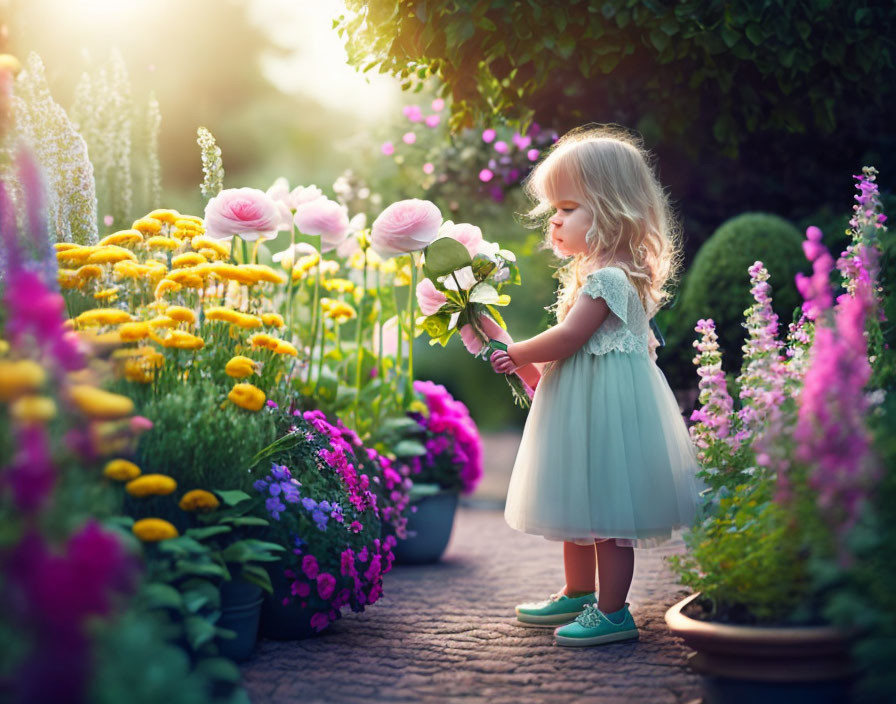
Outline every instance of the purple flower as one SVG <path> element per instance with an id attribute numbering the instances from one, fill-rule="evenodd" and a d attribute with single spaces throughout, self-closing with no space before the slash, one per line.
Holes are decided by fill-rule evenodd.
<path id="1" fill-rule="evenodd" d="M 279 483 L 274 482 L 269 485 L 268 489 L 271 496 L 278 496 L 281 491 L 281 487 Z"/>
<path id="2" fill-rule="evenodd" d="M 330 573 L 324 572 L 317 575 L 317 587 L 319 595 L 325 600 L 331 597 L 336 584 L 336 579 Z"/>
<path id="3" fill-rule="evenodd" d="M 286 507 L 277 497 L 273 497 L 266 500 L 265 505 L 272 517 L 276 520 L 280 520 L 280 513 L 284 511 Z"/>
<path id="4" fill-rule="evenodd" d="M 254 482 L 253 486 L 257 491 L 265 493 L 267 492 L 267 488 L 268 484 L 266 479 L 260 479 Z"/>
<path id="5" fill-rule="evenodd" d="M 316 558 L 312 555 L 307 555 L 303 558 L 302 565 L 302 570 L 309 579 L 314 579 L 317 577 L 319 570 L 319 566 Z"/>
<path id="6" fill-rule="evenodd" d="M 301 499 L 301 503 L 304 508 L 309 511 L 314 511 L 318 505 L 316 501 L 310 497 L 305 497 Z"/>

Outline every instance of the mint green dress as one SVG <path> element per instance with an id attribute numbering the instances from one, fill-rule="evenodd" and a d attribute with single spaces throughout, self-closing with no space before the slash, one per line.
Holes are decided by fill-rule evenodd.
<path id="1" fill-rule="evenodd" d="M 612 312 L 585 345 L 570 357 L 547 364 L 533 398 L 509 484 L 504 517 L 512 529 L 550 539 L 588 545 L 597 540 L 615 539 L 616 545 L 647 548 L 680 544 L 680 528 L 688 527 L 695 518 L 699 488 L 695 450 L 671 388 L 648 351 L 649 321 L 636 289 L 621 268 L 607 267 L 590 273 L 578 294 L 604 299 Z"/>

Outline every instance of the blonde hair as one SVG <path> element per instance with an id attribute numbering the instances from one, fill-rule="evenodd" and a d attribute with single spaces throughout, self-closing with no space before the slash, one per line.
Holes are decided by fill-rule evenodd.
<path id="1" fill-rule="evenodd" d="M 602 125 L 595 128 L 583 127 L 571 131 L 558 140 L 544 159 L 537 165 L 524 184 L 525 191 L 536 204 L 527 215 L 546 230 L 540 249 L 552 249 L 548 219 L 554 209 L 550 201 L 556 195 L 558 175 L 563 173 L 573 185 L 578 201 L 594 215 L 592 225 L 586 235 L 588 254 L 575 254 L 570 261 L 560 266 L 555 276 L 561 282 L 556 301 L 548 310 L 555 308 L 558 322 L 566 317 L 587 274 L 601 267 L 612 265 L 623 269 L 636 288 L 649 318 L 654 316 L 670 295 L 667 287 L 674 282 L 681 264 L 680 227 L 667 197 L 650 164 L 651 157 L 640 140 L 621 127 Z"/>

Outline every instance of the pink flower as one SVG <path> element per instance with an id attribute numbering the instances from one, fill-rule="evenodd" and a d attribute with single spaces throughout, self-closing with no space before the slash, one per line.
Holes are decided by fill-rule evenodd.
<path id="1" fill-rule="evenodd" d="M 314 184 L 309 186 L 298 186 L 290 192 L 288 197 L 287 202 L 291 210 L 295 210 L 300 206 L 323 197 L 321 189 Z"/>
<path id="2" fill-rule="evenodd" d="M 484 346 L 483 342 L 481 341 L 473 328 L 470 324 L 466 324 L 459 329 L 461 339 L 465 347 L 470 354 L 477 355 L 481 352 Z"/>
<path id="3" fill-rule="evenodd" d="M 319 632 L 326 628 L 329 623 L 329 618 L 327 614 L 322 612 L 318 612 L 313 615 L 310 620 L 310 624 L 312 628 Z"/>
<path id="4" fill-rule="evenodd" d="M 486 168 L 480 171 L 479 175 L 479 179 L 484 182 L 488 182 L 492 179 L 494 175 L 492 171 Z"/>
<path id="5" fill-rule="evenodd" d="M 394 145 L 390 142 L 386 142 L 382 144 L 381 149 L 382 154 L 389 156 L 394 154 Z"/>
<path id="6" fill-rule="evenodd" d="M 105 225 L 107 226 L 111 226 L 114 222 L 114 217 L 111 215 L 105 215 L 103 220 Z"/>
<path id="7" fill-rule="evenodd" d="M 281 222 L 281 213 L 275 201 L 262 191 L 252 188 L 224 189 L 206 204 L 204 217 L 207 236 L 219 240 L 229 240 L 236 234 L 246 241 L 253 241 L 262 238 L 267 239 L 275 237 Z"/>
<path id="8" fill-rule="evenodd" d="M 394 316 L 383 323 L 382 328 L 383 345 L 382 354 L 385 356 L 393 356 L 397 353 L 398 337 L 398 317 Z M 380 325 L 378 321 L 374 326 L 373 337 L 373 351 L 375 355 L 379 355 Z"/>
<path id="9" fill-rule="evenodd" d="M 433 128 L 439 125 L 441 120 L 440 116 L 437 114 L 433 114 L 426 117 L 425 121 L 426 127 Z"/>
<path id="10" fill-rule="evenodd" d="M 434 171 L 434 166 L 431 162 L 427 162 L 423 164 L 422 169 L 425 174 L 432 174 Z"/>
<path id="11" fill-rule="evenodd" d="M 448 220 L 440 230 L 439 237 L 449 237 L 464 245 L 467 249 L 471 257 L 474 257 L 478 252 L 483 240 L 481 229 L 474 225 L 466 223 L 455 224 Z"/>
<path id="12" fill-rule="evenodd" d="M 316 559 L 313 555 L 306 555 L 303 559 L 302 566 L 302 570 L 309 579 L 314 579 L 318 576 L 319 568 L 318 563 Z"/>
<path id="13" fill-rule="evenodd" d="M 136 415 L 131 417 L 129 422 L 131 430 L 139 432 L 153 429 L 153 422 L 144 416 Z"/>
<path id="14" fill-rule="evenodd" d="M 534 148 L 527 150 L 527 158 L 531 161 L 536 161 L 539 156 L 539 150 Z"/>
<path id="15" fill-rule="evenodd" d="M 489 128 L 482 132 L 482 140 L 487 143 L 493 142 L 496 136 L 496 130 Z"/>
<path id="16" fill-rule="evenodd" d="M 441 212 L 432 202 L 425 200 L 411 199 L 396 202 L 389 206 L 377 217 L 372 226 L 371 237 L 371 246 L 378 255 L 384 258 L 389 258 L 410 252 L 422 250 L 437 238 L 442 220 Z"/>
<path id="17" fill-rule="evenodd" d="M 421 108 L 417 105 L 411 105 L 403 107 L 403 114 L 412 122 L 419 122 L 423 119 L 422 114 Z"/>
<path id="18" fill-rule="evenodd" d="M 329 599 L 333 592 L 336 582 L 335 578 L 329 573 L 324 573 L 317 575 L 317 589 L 320 596 L 324 599 Z"/>
<path id="19" fill-rule="evenodd" d="M 433 100 L 431 104 L 431 108 L 434 112 L 438 112 L 442 110 L 445 106 L 445 102 L 442 98 L 438 98 Z"/>
<path id="20" fill-rule="evenodd" d="M 430 279 L 425 278 L 417 285 L 416 292 L 417 300 L 422 313 L 427 316 L 436 314 L 447 301 L 445 294 L 437 290 Z"/>
<path id="21" fill-rule="evenodd" d="M 321 239 L 321 251 L 326 252 L 335 249 L 347 236 L 349 229 L 349 219 L 344 207 L 336 202 L 322 197 L 302 204 L 296 209 L 294 220 L 296 225 L 303 234 L 310 235 L 319 235 Z"/>
<path id="22" fill-rule="evenodd" d="M 416 143 L 416 134 L 412 132 L 408 132 L 403 135 L 402 139 L 404 143 L 408 144 L 408 145 Z"/>
<path id="23" fill-rule="evenodd" d="M 494 145 L 494 149 L 501 154 L 506 154 L 509 150 L 507 143 L 503 141 L 497 141 Z"/>
<path id="24" fill-rule="evenodd" d="M 531 142 L 531 136 L 522 136 L 517 131 L 512 139 L 516 147 L 521 151 L 526 149 L 530 146 Z"/>

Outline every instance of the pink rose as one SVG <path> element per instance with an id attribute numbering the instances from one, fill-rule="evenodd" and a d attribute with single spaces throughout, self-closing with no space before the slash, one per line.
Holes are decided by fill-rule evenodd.
<path id="1" fill-rule="evenodd" d="M 479 338 L 470 324 L 466 324 L 459 329 L 459 333 L 462 341 L 469 354 L 478 355 L 484 346 L 483 342 Z"/>
<path id="2" fill-rule="evenodd" d="M 322 599 L 329 599 L 333 592 L 336 582 L 335 578 L 329 573 L 324 572 L 319 574 L 317 577 L 317 590 Z"/>
<path id="3" fill-rule="evenodd" d="M 436 205 L 427 200 L 409 199 L 391 204 L 377 217 L 372 226 L 371 239 L 372 248 L 380 257 L 387 258 L 421 250 L 437 238 L 442 220 L 441 212 Z"/>
<path id="4" fill-rule="evenodd" d="M 383 323 L 382 327 L 383 333 L 383 347 L 382 354 L 385 356 L 395 356 L 398 348 L 398 316 L 394 316 Z M 374 323 L 373 340 L 373 353 L 379 355 L 379 323 Z"/>
<path id="5" fill-rule="evenodd" d="M 319 566 L 316 559 L 313 555 L 306 555 L 303 559 L 302 566 L 302 570 L 309 579 L 314 579 L 317 577 L 319 570 Z"/>
<path id="6" fill-rule="evenodd" d="M 301 205 L 323 197 L 322 190 L 315 185 L 309 186 L 298 186 L 290 192 L 286 202 L 292 210 L 296 210 Z"/>
<path id="7" fill-rule="evenodd" d="M 425 278 L 417 285 L 416 292 L 417 300 L 422 313 L 427 316 L 436 314 L 443 304 L 447 302 L 447 298 L 444 293 L 438 291 L 430 279 Z"/>
<path id="8" fill-rule="evenodd" d="M 480 228 L 474 225 L 466 223 L 455 224 L 449 221 L 440 229 L 439 236 L 452 238 L 464 245 L 472 258 L 476 255 L 479 247 L 483 240 L 483 236 Z"/>
<path id="9" fill-rule="evenodd" d="M 319 235 L 321 239 L 321 252 L 327 252 L 333 250 L 347 237 L 349 229 L 349 219 L 344 207 L 334 201 L 322 197 L 304 203 L 298 206 L 295 213 L 294 221 L 300 232 L 307 235 Z"/>
<path id="10" fill-rule="evenodd" d="M 275 201 L 262 191 L 252 188 L 224 189 L 206 204 L 204 217 L 207 236 L 217 240 L 230 240 L 235 234 L 247 241 L 253 241 L 260 238 L 274 238 L 281 224 L 281 213 Z"/>

